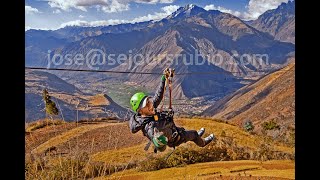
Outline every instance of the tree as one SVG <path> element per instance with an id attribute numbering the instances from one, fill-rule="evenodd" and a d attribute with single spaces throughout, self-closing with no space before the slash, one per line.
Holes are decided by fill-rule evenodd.
<path id="1" fill-rule="evenodd" d="M 58 115 L 59 112 L 57 107 L 56 106 L 55 102 L 52 101 L 46 88 L 45 90 L 44 88 L 43 93 L 43 100 L 45 104 L 46 115 L 47 113 L 51 118 L 52 116 L 53 115 Z"/>

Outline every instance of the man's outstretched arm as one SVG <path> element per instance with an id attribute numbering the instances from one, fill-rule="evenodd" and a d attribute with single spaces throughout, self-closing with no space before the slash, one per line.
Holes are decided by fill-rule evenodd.
<path id="1" fill-rule="evenodd" d="M 135 133 L 142 129 L 143 125 L 136 121 L 135 116 L 137 115 L 133 115 L 133 117 L 132 115 L 129 121 L 129 123 L 130 131 L 133 133 Z"/>
<path id="2" fill-rule="evenodd" d="M 161 80 L 160 85 L 159 85 L 157 90 L 153 98 L 153 104 L 154 108 L 157 108 L 163 98 L 164 93 L 165 83 L 166 79 L 164 75 L 161 78 Z"/>

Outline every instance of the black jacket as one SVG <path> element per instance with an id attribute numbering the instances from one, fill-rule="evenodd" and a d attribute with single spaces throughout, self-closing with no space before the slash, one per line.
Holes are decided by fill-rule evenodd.
<path id="1" fill-rule="evenodd" d="M 159 129 L 164 129 L 165 126 L 168 125 L 159 115 L 159 112 L 156 112 L 156 113 L 160 119 L 157 121 L 155 121 L 154 116 L 146 117 L 141 117 L 139 113 L 132 115 L 129 121 L 129 126 L 132 133 L 136 133 L 141 130 L 142 130 L 143 134 L 149 138 L 151 140 L 153 136 L 153 128 L 156 127 L 161 128 Z M 154 108 L 157 108 L 159 104 L 160 104 L 164 94 L 165 82 L 165 80 L 161 80 L 160 84 L 155 94 L 152 99 Z M 167 129 L 168 132 L 164 132 L 164 135 L 169 136 L 172 134 L 171 130 Z"/>

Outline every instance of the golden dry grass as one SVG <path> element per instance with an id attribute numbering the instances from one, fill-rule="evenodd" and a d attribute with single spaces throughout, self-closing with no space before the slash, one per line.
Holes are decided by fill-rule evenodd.
<path id="1" fill-rule="evenodd" d="M 204 136 L 213 133 L 218 139 L 223 131 L 225 132 L 226 136 L 233 137 L 234 141 L 236 141 L 238 145 L 255 149 L 259 144 L 263 142 L 262 138 L 258 136 L 252 135 L 242 130 L 236 126 L 231 125 L 223 122 L 218 122 L 214 120 L 208 119 L 194 119 L 180 118 L 175 120 L 177 126 L 181 126 L 188 130 L 192 130 L 193 129 L 197 130 L 202 127 L 206 127 L 206 132 Z M 64 143 L 75 137 L 79 136 L 87 132 L 92 131 L 96 129 L 108 126 L 123 124 L 125 123 L 101 123 L 95 124 L 86 125 L 72 129 L 48 140 L 33 150 L 34 153 L 40 153 L 52 146 L 56 146 L 60 144 Z M 98 153 L 92 155 L 96 161 L 109 161 L 112 156 L 115 162 L 123 162 L 131 158 L 131 154 L 135 155 L 132 159 L 140 159 L 147 154 L 143 149 L 148 140 L 146 139 L 145 143 L 122 149 L 122 147 L 119 147 L 115 150 L 102 151 Z M 276 143 L 274 146 L 274 150 L 292 153 L 294 150 L 294 148 L 285 146 L 280 143 Z M 172 150 L 168 148 L 164 153 Z M 151 146 L 148 152 L 152 151 L 152 146 Z M 189 142 L 186 144 L 194 144 L 193 142 Z"/>
<path id="2" fill-rule="evenodd" d="M 41 120 L 33 122 L 26 124 L 25 128 L 25 132 L 27 132 L 28 133 L 38 129 L 44 128 L 49 126 L 60 125 L 65 123 L 65 121 L 61 120 L 56 120 L 45 119 Z"/>
<path id="3" fill-rule="evenodd" d="M 209 134 L 212 133 L 218 138 L 219 138 L 223 130 L 225 132 L 226 136 L 233 137 L 234 141 L 236 141 L 238 145 L 255 149 L 259 146 L 259 144 L 263 142 L 262 138 L 258 136 L 249 134 L 249 133 L 244 131 L 238 127 L 223 122 L 219 122 L 215 120 L 209 119 L 194 119 L 180 118 L 175 120 L 176 125 L 184 127 L 186 129 L 190 129 L 188 130 L 195 129 L 197 130 L 204 126 L 206 129 L 204 136 Z M 274 146 L 274 150 L 281 151 L 291 153 L 294 151 L 294 148 L 286 146 L 280 143 L 276 143 Z"/>
<path id="4" fill-rule="evenodd" d="M 283 160 L 262 162 L 245 160 L 247 161 L 227 161 L 203 163 L 194 164 L 183 167 L 177 167 L 148 172 L 139 172 L 138 169 L 130 169 L 113 174 L 110 176 L 106 176 L 101 179 L 119 179 L 121 176 L 121 179 L 180 179 L 209 179 L 221 175 L 228 179 L 229 176 L 234 177 L 240 174 L 244 175 L 244 170 L 247 175 L 266 177 L 272 177 L 288 179 L 294 179 L 294 161 L 287 161 Z M 224 122 L 220 122 L 210 119 L 197 119 L 177 118 L 175 121 L 177 126 L 181 126 L 188 130 L 192 129 L 197 130 L 202 127 L 206 128 L 205 136 L 213 132 L 219 139 L 223 130 L 225 132 L 226 136 L 233 137 L 239 146 L 249 147 L 254 149 L 258 147 L 259 143 L 263 142 L 263 138 L 258 136 L 249 134 L 238 127 Z M 147 153 L 143 149 L 147 141 L 146 137 L 146 141 L 139 144 L 133 144 L 129 146 L 120 146 L 114 149 L 101 149 L 99 153 L 89 154 L 90 158 L 90 161 L 95 162 L 97 161 L 106 163 L 110 165 L 121 165 L 136 162 L 147 158 L 152 155 L 155 156 L 162 156 L 172 150 L 169 148 L 163 153 L 152 154 L 152 145 Z M 83 125 L 64 132 L 55 137 L 51 138 L 33 150 L 38 153 L 45 151 L 49 147 L 58 145 L 67 142 L 76 137 L 80 137 L 87 133 L 91 132 L 92 133 L 108 126 L 118 125 L 127 126 L 127 122 L 123 123 L 102 123 Z M 282 143 L 272 143 L 275 150 L 289 152 L 293 152 L 294 149 L 281 144 Z M 132 134 L 127 137 L 120 137 L 123 138 L 133 138 L 136 136 L 141 138 L 139 133 L 135 134 Z M 194 142 L 189 142 L 180 146 L 190 146 Z M 79 144 L 83 138 L 79 138 Z M 107 131 L 101 131 L 101 133 L 105 133 Z M 122 131 L 126 130 L 125 127 Z"/>
<path id="5" fill-rule="evenodd" d="M 133 146 L 138 145 L 142 143 L 146 143 L 147 141 L 145 137 L 140 133 L 132 134 L 129 130 L 129 125 L 126 123 L 113 123 L 113 126 L 107 126 L 91 130 L 84 133 L 80 135 L 75 138 L 73 138 L 64 143 L 59 144 L 57 147 L 59 150 L 59 152 L 69 152 L 73 149 L 77 149 L 82 152 L 86 152 L 92 154 L 109 150 L 116 150 Z M 102 123 L 100 122 L 94 122 L 97 123 Z"/>
<path id="6" fill-rule="evenodd" d="M 61 134 L 52 138 L 40 145 L 31 152 L 36 153 L 41 153 L 50 147 L 59 145 L 60 144 L 66 142 L 72 138 L 79 136 L 84 133 L 95 129 L 107 126 L 111 126 L 115 124 L 109 123 L 99 123 L 101 124 L 96 124 L 88 125 L 77 127 Z"/>
<path id="7" fill-rule="evenodd" d="M 133 169 L 115 173 L 109 177 L 99 178 L 96 179 L 209 179 L 215 177 L 225 176 L 232 177 L 239 177 L 239 172 L 241 177 L 247 176 L 260 177 L 265 177 L 270 180 L 271 176 L 274 179 L 278 178 L 291 179 L 295 179 L 295 165 L 293 161 L 287 160 L 282 160 L 262 162 L 256 161 L 246 160 L 241 161 L 228 161 L 216 162 L 202 163 L 194 164 L 183 167 L 179 167 L 164 169 L 156 171 L 148 172 L 138 172 Z M 277 167 L 277 169 L 269 168 L 273 166 Z"/>
<path id="8" fill-rule="evenodd" d="M 110 150 L 101 152 L 94 154 L 91 156 L 93 161 L 100 161 L 107 162 L 120 163 L 118 164 L 125 163 L 129 163 L 129 161 L 131 161 L 141 159 L 145 157 L 146 156 L 146 152 L 143 149 L 145 145 L 144 144 L 140 144 L 132 147 L 119 149 L 120 150 Z"/>
<path id="9" fill-rule="evenodd" d="M 195 129 L 197 130 L 202 127 L 206 127 L 206 131 L 205 135 L 210 133 L 214 133 L 218 138 L 220 135 L 223 129 L 228 136 L 234 136 L 235 139 L 238 140 L 240 145 L 247 146 L 254 148 L 258 140 L 256 137 L 239 129 L 238 127 L 223 123 L 218 122 L 213 120 L 197 119 L 187 119 L 181 118 L 175 120 L 177 126 L 181 126 L 189 130 Z M 145 145 L 147 142 L 147 137 L 145 143 L 131 147 L 115 150 L 103 151 L 92 155 L 94 161 L 101 161 L 108 162 L 111 158 L 115 162 L 123 163 L 124 162 L 128 162 L 133 156 L 133 160 L 140 160 L 146 157 L 146 154 L 152 153 L 152 144 L 150 147 L 148 153 L 143 150 Z M 172 150 L 168 147 L 163 153 L 159 153 L 155 155 L 162 155 Z M 179 146 L 185 146 L 188 144 L 195 144 L 192 142 L 188 142 L 187 144 L 183 144 Z"/>
<path id="10" fill-rule="evenodd" d="M 47 126 L 43 128 L 37 129 L 29 133 L 26 133 L 25 136 L 25 149 L 26 155 L 30 153 L 33 149 L 44 143 L 50 139 L 55 137 L 76 127 L 77 127 L 77 124 L 75 123 L 63 123 L 63 124 L 52 126 Z M 82 126 L 82 124 L 78 124 L 78 126 Z"/>

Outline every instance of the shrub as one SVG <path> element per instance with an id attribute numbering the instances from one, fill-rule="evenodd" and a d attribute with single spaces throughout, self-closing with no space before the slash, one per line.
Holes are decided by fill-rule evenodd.
<path id="1" fill-rule="evenodd" d="M 168 153 L 161 157 L 152 157 L 148 159 L 141 161 L 138 166 L 140 171 L 152 171 L 161 169 L 166 168 L 181 166 L 202 162 L 218 161 L 222 159 L 222 158 L 225 159 L 229 160 L 231 158 L 229 158 L 227 153 L 227 149 L 208 145 L 200 150 L 190 149 L 185 147 L 181 147 L 177 148 L 173 154 L 166 160 L 164 159 L 170 154 Z"/>
<path id="2" fill-rule="evenodd" d="M 139 171 L 152 171 L 161 169 L 166 168 L 174 167 L 203 162 L 219 161 L 238 160 L 250 160 L 248 159 L 257 160 L 286 159 L 294 159 L 294 155 L 284 152 L 274 151 L 271 145 L 267 141 L 269 140 L 262 141 L 257 149 L 250 149 L 252 148 L 238 146 L 232 137 L 225 136 L 218 139 L 216 143 L 211 143 L 206 146 L 202 148 L 189 148 L 182 146 L 177 148 L 173 154 L 166 160 L 165 159 L 168 153 L 163 156 L 159 157 L 152 157 L 148 159 L 141 161 L 138 165 Z"/>
<path id="3" fill-rule="evenodd" d="M 159 157 L 161 158 L 157 157 L 158 158 L 154 157 L 152 157 L 139 163 L 139 170 L 142 171 L 153 171 L 169 167 L 164 159 L 164 157 Z"/>
<path id="4" fill-rule="evenodd" d="M 254 130 L 254 126 L 251 121 L 248 121 L 244 123 L 244 127 L 245 131 L 250 132 L 252 132 Z"/>
<path id="5" fill-rule="evenodd" d="M 277 123 L 272 120 L 268 122 L 264 122 L 262 125 L 263 129 L 266 130 L 272 130 L 276 129 L 280 130 L 280 126 L 278 125 L 277 124 Z"/>

